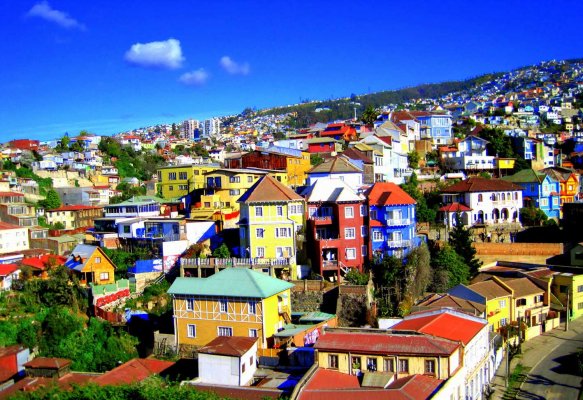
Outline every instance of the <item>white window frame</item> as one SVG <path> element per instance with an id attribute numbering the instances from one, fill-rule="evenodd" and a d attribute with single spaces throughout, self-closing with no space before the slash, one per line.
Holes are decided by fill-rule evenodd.
<path id="1" fill-rule="evenodd" d="M 195 300 L 191 298 L 189 298 L 185 300 L 186 308 L 187 311 L 193 311 L 194 309 L 194 304 Z"/>
<path id="2" fill-rule="evenodd" d="M 256 254 L 258 258 L 264 258 L 265 256 L 265 247 L 257 247 L 256 250 Z"/>
<path id="3" fill-rule="evenodd" d="M 345 207 L 344 211 L 345 217 L 346 218 L 354 218 L 354 209 L 351 205 L 350 207 Z"/>
<path id="4" fill-rule="evenodd" d="M 361 227 L 361 237 L 367 237 L 368 235 L 368 231 L 367 226 L 363 225 Z"/>
<path id="5" fill-rule="evenodd" d="M 279 216 L 283 216 L 284 212 L 283 214 L 283 206 L 279 205 L 277 206 L 276 207 L 276 215 Z"/>
<path id="6" fill-rule="evenodd" d="M 109 280 L 109 272 L 100 272 L 100 279 L 101 281 L 105 280 Z"/>
<path id="7" fill-rule="evenodd" d="M 345 251 L 347 260 L 352 260 L 356 259 L 356 258 L 357 253 L 356 248 L 346 248 Z"/>
<path id="8" fill-rule="evenodd" d="M 220 300 L 219 301 L 220 312 L 222 313 L 227 313 L 228 311 L 228 300 L 222 299 Z"/>
<path id="9" fill-rule="evenodd" d="M 250 328 L 252 329 L 249 329 L 249 337 L 258 337 L 258 329 L 254 328 Z"/>
<path id="10" fill-rule="evenodd" d="M 355 239 L 356 237 L 356 232 L 355 228 L 351 227 L 353 228 L 345 228 L 344 231 L 344 238 L 347 239 Z"/>
<path id="11" fill-rule="evenodd" d="M 249 301 L 248 304 L 248 313 L 252 315 L 256 315 L 257 313 L 257 302 L 255 301 Z"/>
<path id="12" fill-rule="evenodd" d="M 218 326 L 217 329 L 217 336 L 221 336 L 232 337 L 233 335 L 233 329 L 232 327 Z M 230 333 L 228 334 L 222 334 L 220 333 Z"/>
<path id="13" fill-rule="evenodd" d="M 380 241 L 384 240 L 384 236 L 382 231 L 378 230 L 373 230 L 372 233 L 372 240 L 375 241 Z"/>
<path id="14" fill-rule="evenodd" d="M 255 206 L 255 216 L 258 217 L 263 217 L 263 207 L 261 206 Z"/>
<path id="15" fill-rule="evenodd" d="M 259 238 L 264 238 L 265 229 L 263 228 L 256 228 L 256 237 Z"/>
<path id="16" fill-rule="evenodd" d="M 196 325 L 194 324 L 187 324 L 187 337 L 190 338 L 196 338 Z"/>

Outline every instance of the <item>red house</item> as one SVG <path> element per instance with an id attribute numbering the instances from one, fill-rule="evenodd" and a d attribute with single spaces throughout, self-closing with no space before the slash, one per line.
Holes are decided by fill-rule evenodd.
<path id="1" fill-rule="evenodd" d="M 330 154 L 334 152 L 338 152 L 342 150 L 342 146 L 339 141 L 333 138 L 329 137 L 323 137 L 310 139 L 307 142 L 308 147 L 307 151 L 311 154 Z"/>
<path id="2" fill-rule="evenodd" d="M 342 123 L 337 123 L 333 124 L 329 124 L 324 131 L 320 132 L 320 137 L 331 137 L 337 140 L 344 140 L 348 142 L 357 140 L 358 136 L 355 128 L 346 124 Z"/>
<path id="3" fill-rule="evenodd" d="M 339 179 L 318 179 L 314 184 L 306 189 L 302 194 L 306 199 L 308 212 L 306 237 L 308 245 L 308 253 L 312 258 L 312 268 L 326 279 L 335 276 L 338 280 L 351 268 L 355 268 L 362 272 L 364 262 L 368 253 L 365 241 L 367 234 L 367 228 L 364 221 L 366 210 L 364 197 L 355 193 L 349 186 Z"/>
<path id="4" fill-rule="evenodd" d="M 40 143 L 38 140 L 24 139 L 16 139 L 16 140 L 9 141 L 8 146 L 13 149 L 26 150 L 32 151 L 33 150 L 38 150 L 39 148 Z"/>

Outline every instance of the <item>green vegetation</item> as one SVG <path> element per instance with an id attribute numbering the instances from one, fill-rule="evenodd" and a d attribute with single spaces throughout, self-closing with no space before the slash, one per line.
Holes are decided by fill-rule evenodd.
<path id="1" fill-rule="evenodd" d="M 510 375 L 508 379 L 508 387 L 503 395 L 503 399 L 515 399 L 520 389 L 521 384 L 523 383 L 527 376 L 530 368 L 525 367 L 520 363 L 516 365 L 516 366 Z"/>
<path id="2" fill-rule="evenodd" d="M 26 178 L 34 180 L 38 184 L 39 188 L 39 194 L 46 195 L 49 189 L 53 188 L 53 182 L 51 178 L 42 178 L 34 173 L 30 167 L 24 165 L 18 168 L 15 164 L 9 161 L 4 161 L 2 164 L 2 169 L 9 171 L 14 171 L 18 178 Z"/>
<path id="3" fill-rule="evenodd" d="M 135 177 L 142 181 L 146 181 L 150 180 L 160 166 L 165 164 L 164 158 L 157 154 L 152 152 L 136 152 L 131 146 L 122 146 L 116 139 L 109 137 L 103 137 L 99 145 L 99 149 L 104 155 L 104 161 L 111 162 L 116 167 L 121 178 Z"/>
<path id="4" fill-rule="evenodd" d="M 0 347 L 16 344 L 21 344 L 32 349 L 37 347 L 39 356 L 67 358 L 73 360 L 72 369 L 80 371 L 100 372 L 115 368 L 120 362 L 124 362 L 138 355 L 135 349 L 137 340 L 123 331 L 115 331 L 109 323 L 95 318 L 88 318 L 85 313 L 89 306 L 86 290 L 80 287 L 76 278 L 70 275 L 67 267 L 48 265 L 49 277 L 45 280 L 29 278 L 29 271 L 23 272 L 25 280 L 17 281 L 14 285 L 21 290 L 0 293 Z"/>
<path id="5" fill-rule="evenodd" d="M 49 189 L 47 192 L 46 197 L 45 199 L 38 202 L 38 206 L 39 206 L 47 210 L 50 210 L 55 209 L 60 207 L 62 203 L 59 194 L 53 189 Z"/>
<path id="6" fill-rule="evenodd" d="M 149 249 L 144 247 L 134 247 L 131 252 L 123 249 L 110 249 L 103 247 L 102 249 L 108 257 L 109 257 L 116 267 L 115 275 L 117 279 L 127 278 L 127 274 L 128 268 L 133 266 L 137 260 L 145 260 L 154 258 Z"/>
<path id="7" fill-rule="evenodd" d="M 437 250 L 433 256 L 431 262 L 433 270 L 432 290 L 436 292 L 445 292 L 449 289 L 459 284 L 467 284 L 470 277 L 470 271 L 468 266 L 460 255 L 449 245 L 445 244 L 442 248 Z"/>
<path id="8" fill-rule="evenodd" d="M 368 284 L 369 276 L 367 273 L 362 273 L 357 270 L 358 269 L 352 268 L 351 268 L 349 272 L 344 277 L 346 281 L 353 285 L 364 285 Z"/>
<path id="9" fill-rule="evenodd" d="M 470 276 L 475 275 L 482 264 L 482 262 L 476 258 L 476 249 L 473 247 L 472 242 L 471 234 L 468 229 L 464 226 L 459 213 L 457 213 L 455 217 L 455 224 L 449 235 L 449 243 L 455 251 L 464 261 L 469 268 Z"/>
<path id="10" fill-rule="evenodd" d="M 519 212 L 519 216 L 521 223 L 525 226 L 541 226 L 541 224 L 545 223 L 548 219 L 547 215 L 541 209 L 531 206 L 529 207 L 525 207 L 521 208 Z"/>
<path id="11" fill-rule="evenodd" d="M 370 105 L 366 107 L 366 108 L 363 112 L 361 118 L 362 122 L 367 125 L 373 125 L 376 120 L 380 114 L 380 112 L 378 109 L 371 105 Z"/>
<path id="12" fill-rule="evenodd" d="M 410 152 L 409 152 L 407 156 L 409 165 L 412 169 L 417 169 L 419 166 L 420 157 L 419 153 L 414 150 Z"/>
<path id="13" fill-rule="evenodd" d="M 128 385 L 112 386 L 99 386 L 95 384 L 81 385 L 83 386 L 74 385 L 68 390 L 61 389 L 56 386 L 48 386 L 37 390 L 33 392 L 18 392 L 10 398 L 18 400 L 133 400 L 156 400 L 160 399 L 169 400 L 214 400 L 227 399 L 218 396 L 212 393 L 198 391 L 191 386 L 187 385 L 181 385 L 177 382 L 169 382 L 154 376 L 140 382 Z"/>
<path id="14" fill-rule="evenodd" d="M 407 182 L 400 187 L 416 201 L 416 212 L 417 222 L 425 222 L 434 223 L 436 219 L 439 205 L 441 200 L 439 194 L 439 188 L 432 192 L 423 194 L 418 186 L 419 184 L 416 173 L 414 171 Z"/>
<path id="15" fill-rule="evenodd" d="M 228 258 L 231 256 L 230 251 L 228 247 L 225 243 L 223 243 L 213 251 L 212 256 L 218 258 Z"/>
<path id="16" fill-rule="evenodd" d="M 321 164 L 325 161 L 324 160 L 319 154 L 311 154 L 310 157 L 310 162 L 312 166 L 316 166 Z"/>
<path id="17" fill-rule="evenodd" d="M 148 303 L 153 302 L 155 306 L 154 308 L 147 311 L 151 314 L 159 316 L 172 311 L 172 298 L 167 292 L 170 287 L 170 283 L 164 280 L 160 283 L 155 283 L 146 287 L 142 295 L 138 297 L 129 299 L 125 304 L 123 308 L 130 308 L 133 310 L 145 310 Z"/>

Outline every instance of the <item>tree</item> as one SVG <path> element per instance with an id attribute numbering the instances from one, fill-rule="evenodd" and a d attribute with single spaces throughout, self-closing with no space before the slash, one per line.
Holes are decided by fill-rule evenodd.
<path id="1" fill-rule="evenodd" d="M 50 210 L 58 208 L 61 206 L 61 200 L 59 194 L 53 189 L 49 189 L 47 193 L 46 198 L 43 200 L 39 201 L 39 206 L 40 206 L 47 210 Z"/>
<path id="2" fill-rule="evenodd" d="M 476 258 L 475 259 L 476 250 L 473 246 L 471 236 L 469 231 L 463 224 L 460 213 L 456 213 L 455 218 L 455 224 L 449 235 L 449 243 L 453 248 L 457 254 L 461 256 L 468 267 L 472 276 L 476 274 L 483 263 Z"/>
<path id="3" fill-rule="evenodd" d="M 374 123 L 377 119 L 379 114 L 380 114 L 379 110 L 374 107 L 370 105 L 366 107 L 366 108 L 363 112 L 361 118 L 362 122 L 367 125 L 373 125 Z"/>
<path id="4" fill-rule="evenodd" d="M 312 166 L 316 166 L 321 164 L 325 161 L 324 160 L 319 154 L 311 154 L 310 157 L 310 162 Z"/>
<path id="5" fill-rule="evenodd" d="M 545 222 L 546 222 L 548 218 L 546 214 L 541 209 L 537 208 L 530 206 L 532 207 L 527 207 L 521 208 L 519 214 L 521 223 L 525 226 L 540 226 Z"/>
<path id="6" fill-rule="evenodd" d="M 420 157 L 418 152 L 414 150 L 410 152 L 409 152 L 407 156 L 409 165 L 409 167 L 413 169 L 417 169 L 419 166 Z"/>
<path id="7" fill-rule="evenodd" d="M 470 269 L 461 256 L 449 245 L 445 244 L 442 248 L 438 250 L 432 261 L 434 274 L 433 273 L 432 288 L 437 292 L 444 292 L 453 287 L 459 284 L 464 284 L 468 283 L 470 275 Z"/>
<path id="8" fill-rule="evenodd" d="M 363 273 L 359 272 L 356 268 L 351 268 L 347 274 L 345 276 L 345 280 L 354 285 L 365 285 L 367 284 L 369 279 L 369 275 L 367 273 Z"/>
<path id="9" fill-rule="evenodd" d="M 213 257 L 220 258 L 229 258 L 230 256 L 230 252 L 228 247 L 224 242 L 223 244 L 215 249 L 212 254 L 213 254 Z"/>
<path id="10" fill-rule="evenodd" d="M 406 281 L 405 292 L 411 294 L 416 298 L 423 295 L 427 289 L 431 281 L 430 253 L 426 243 L 421 243 L 421 245 L 412 249 L 406 257 L 405 268 L 407 274 Z"/>

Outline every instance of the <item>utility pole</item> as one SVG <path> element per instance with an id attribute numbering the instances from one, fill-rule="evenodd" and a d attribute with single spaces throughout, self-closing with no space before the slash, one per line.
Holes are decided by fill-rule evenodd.
<path id="1" fill-rule="evenodd" d="M 566 318 L 565 327 L 565 331 L 568 331 L 569 323 L 569 319 L 570 295 L 570 288 L 571 290 L 570 286 L 567 291 L 567 295 L 566 314 Z"/>
<path id="2" fill-rule="evenodd" d="M 509 355 L 510 357 L 509 348 L 509 336 L 508 331 L 507 329 L 506 338 L 506 346 L 505 365 L 505 369 L 506 373 L 505 376 L 505 385 L 507 389 L 509 385 L 509 377 L 510 373 L 509 368 L 510 368 Z"/>

